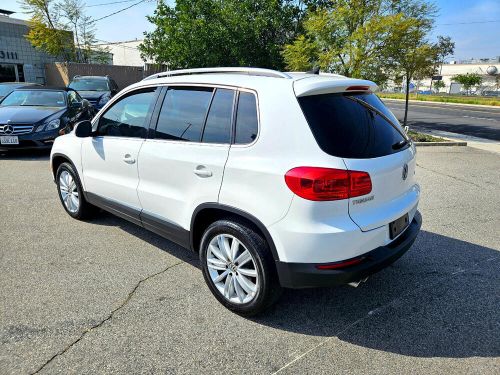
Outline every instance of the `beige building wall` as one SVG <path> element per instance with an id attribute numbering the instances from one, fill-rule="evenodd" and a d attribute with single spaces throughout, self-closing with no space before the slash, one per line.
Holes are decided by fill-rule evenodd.
<path id="1" fill-rule="evenodd" d="M 492 66 L 496 66 L 498 74 L 500 71 L 500 62 L 498 63 L 476 64 L 443 64 L 441 68 L 441 74 L 446 87 L 440 90 L 442 92 L 449 92 L 451 81 L 452 83 L 452 77 L 459 74 L 476 73 L 483 77 L 483 83 L 478 89 L 479 91 L 488 90 L 498 90 L 495 76 L 488 75 L 487 72 L 488 67 Z M 421 80 L 419 88 L 421 90 L 425 90 L 430 88 L 430 79 Z"/>

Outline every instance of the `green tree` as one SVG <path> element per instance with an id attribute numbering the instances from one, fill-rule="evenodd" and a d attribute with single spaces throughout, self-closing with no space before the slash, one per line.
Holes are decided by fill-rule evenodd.
<path id="1" fill-rule="evenodd" d="M 95 34 L 95 21 L 84 13 L 84 3 L 80 0 L 23 0 L 23 9 L 32 16 L 29 22 L 30 29 L 26 37 L 35 48 L 42 50 L 50 54 L 61 58 L 67 61 L 73 61 L 86 63 L 97 60 L 102 61 L 107 58 L 107 50 L 100 48 L 97 44 L 97 40 Z"/>
<path id="2" fill-rule="evenodd" d="M 405 104 L 404 125 L 406 125 L 408 111 L 410 82 L 414 79 L 420 80 L 426 77 L 431 77 L 435 70 L 435 63 L 437 59 L 437 50 L 436 46 L 428 43 L 427 36 L 432 27 L 432 19 L 423 17 L 408 17 L 410 18 L 402 19 L 397 30 L 391 37 L 388 48 L 384 51 L 384 59 L 387 64 L 387 68 L 396 75 L 405 76 L 405 87 L 406 97 Z"/>
<path id="3" fill-rule="evenodd" d="M 445 83 L 441 80 L 439 80 L 434 83 L 434 87 L 439 93 L 440 89 L 441 89 L 445 87 Z"/>
<path id="4" fill-rule="evenodd" d="M 459 83 L 464 87 L 468 94 L 470 94 L 470 89 L 475 86 L 479 86 L 482 82 L 482 78 L 479 74 L 475 73 L 468 73 L 464 74 L 459 74 L 455 76 L 452 77 L 452 80 Z"/>
<path id="5" fill-rule="evenodd" d="M 309 70 L 315 65 L 324 71 L 337 73 L 352 77 L 370 79 L 382 85 L 389 77 L 390 71 L 385 61 L 386 51 L 392 49 L 391 43 L 409 27 L 405 23 L 407 19 L 422 20 L 431 18 L 435 12 L 433 6 L 425 2 L 406 0 L 395 1 L 391 0 L 331 0 L 329 1 L 305 1 L 309 8 L 304 21 L 304 34 L 300 36 L 292 43 L 285 45 L 283 55 L 288 68 L 292 70 L 300 69 Z"/>
<path id="6" fill-rule="evenodd" d="M 172 7 L 160 0 L 153 16 L 147 19 L 156 26 L 155 31 L 145 33 L 145 38 L 140 47 L 143 57 L 152 58 L 155 62 L 169 65 L 171 69 L 178 68 L 217 66 L 256 66 L 280 69 L 285 66 L 280 52 L 283 45 L 293 39 L 300 28 L 301 7 L 297 2 L 289 0 L 265 0 L 261 1 L 245 0 L 177 0 Z"/>
<path id="7" fill-rule="evenodd" d="M 61 16 L 59 8 L 54 0 L 23 0 L 22 7 L 31 17 L 29 21 L 29 31 L 26 37 L 34 47 L 51 55 L 60 57 L 67 61 L 72 60 L 75 56 L 75 51 L 72 34 L 61 24 Z"/>
<path id="8" fill-rule="evenodd" d="M 455 44 L 449 36 L 437 36 L 437 43 L 435 44 L 436 52 L 436 57 L 437 59 L 435 65 L 435 73 L 438 73 L 438 65 L 439 67 L 439 76 L 441 73 L 442 66 L 446 58 L 454 53 Z M 430 88 L 432 89 L 433 82 L 431 78 L 431 84 Z M 434 86 L 439 90 L 441 87 Z"/>

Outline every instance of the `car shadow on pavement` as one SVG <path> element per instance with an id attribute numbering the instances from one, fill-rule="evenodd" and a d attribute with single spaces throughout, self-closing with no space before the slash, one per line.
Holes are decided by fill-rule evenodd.
<path id="1" fill-rule="evenodd" d="M 200 268 L 198 255 L 194 252 L 187 249 L 152 232 L 147 230 L 140 226 L 129 222 L 124 219 L 115 216 L 105 211 L 101 210 L 97 216 L 90 221 L 92 224 L 118 227 L 124 231 L 154 246 L 160 250 L 165 252 L 197 268 Z"/>
<path id="2" fill-rule="evenodd" d="M 0 150 L 0 160 L 49 160 L 50 154 L 50 150 L 44 149 L 39 150 L 35 149 L 33 150 L 14 150 L 4 151 Z"/>
<path id="3" fill-rule="evenodd" d="M 271 311 L 253 320 L 263 325 L 307 335 L 335 337 L 343 341 L 359 346 L 408 356 L 461 358 L 470 357 L 500 357 L 500 252 L 492 249 L 422 230 L 413 247 L 399 260 L 390 267 L 373 276 L 365 283 L 356 288 L 345 286 L 330 288 L 295 290 L 286 290 L 278 304 Z"/>
<path id="4" fill-rule="evenodd" d="M 500 271 L 500 251 L 430 232 L 422 231 L 411 249 L 393 265 L 373 276 L 357 288 L 346 286 L 295 290 L 286 289 L 277 304 L 257 317 L 249 318 L 253 322 L 273 328 L 312 336 L 335 337 L 343 341 L 368 348 L 416 357 L 444 357 L 455 358 L 500 356 Z M 199 269 L 198 255 L 140 227 L 103 212 L 99 217 L 92 221 L 93 224 L 116 226 Z"/>

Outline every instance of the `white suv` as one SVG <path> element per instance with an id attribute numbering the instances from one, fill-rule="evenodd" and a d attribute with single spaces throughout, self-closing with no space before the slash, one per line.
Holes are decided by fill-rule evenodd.
<path id="1" fill-rule="evenodd" d="M 417 211 L 420 189 L 415 180 L 415 148 L 394 116 L 373 93 L 377 89 L 374 83 L 340 76 L 282 72 L 252 68 L 214 68 L 176 71 L 154 75 L 123 90 L 105 105 L 91 122 L 80 122 L 73 132 L 56 139 L 51 153 L 51 165 L 61 201 L 68 214 L 77 219 L 85 218 L 98 207 L 131 221 L 199 253 L 203 274 L 212 293 L 227 308 L 244 315 L 257 314 L 276 300 L 282 287 L 298 288 L 356 283 L 395 261 L 412 245 L 420 229 L 421 217 Z"/>

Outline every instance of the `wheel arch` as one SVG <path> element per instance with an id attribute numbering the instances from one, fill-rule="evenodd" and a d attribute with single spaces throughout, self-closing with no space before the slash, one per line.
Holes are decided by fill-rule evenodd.
<path id="1" fill-rule="evenodd" d="M 54 153 L 51 158 L 51 168 L 54 179 L 56 178 L 56 176 L 57 170 L 61 164 L 65 162 L 69 162 L 77 172 L 75 165 L 74 164 L 68 156 L 61 153 Z"/>
<path id="2" fill-rule="evenodd" d="M 279 261 L 279 257 L 273 240 L 269 232 L 263 223 L 254 216 L 244 211 L 231 206 L 221 204 L 213 202 L 215 203 L 206 203 L 202 204 L 195 209 L 192 216 L 190 230 L 190 246 L 193 251 L 198 252 L 199 250 L 199 246 L 204 230 L 212 223 L 217 220 L 224 218 L 238 218 L 246 222 L 262 235 L 268 244 L 273 257 L 275 261 Z"/>

